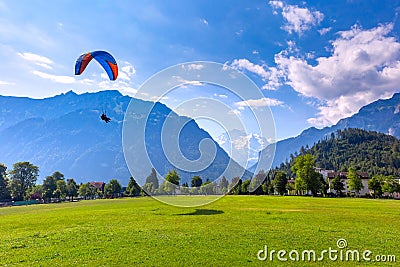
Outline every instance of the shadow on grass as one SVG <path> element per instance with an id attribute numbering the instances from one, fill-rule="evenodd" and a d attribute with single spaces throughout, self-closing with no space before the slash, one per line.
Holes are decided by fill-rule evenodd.
<path id="1" fill-rule="evenodd" d="M 176 215 L 180 216 L 197 215 L 212 215 L 223 214 L 224 212 L 220 210 L 203 209 L 197 209 L 193 212 L 188 213 L 176 214 Z"/>

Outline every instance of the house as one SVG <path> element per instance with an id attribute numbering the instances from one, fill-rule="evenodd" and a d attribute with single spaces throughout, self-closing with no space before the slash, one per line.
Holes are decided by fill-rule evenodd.
<path id="1" fill-rule="evenodd" d="M 341 193 L 345 195 L 348 193 L 355 193 L 355 191 L 353 190 L 349 190 L 347 174 L 347 172 L 329 172 L 327 175 L 327 182 L 329 186 L 328 193 L 332 193 L 336 194 L 336 192 L 333 188 L 333 184 L 332 182 L 335 177 L 339 176 L 341 180 L 341 181 L 344 185 L 344 189 Z M 363 185 L 363 189 L 360 190 L 359 195 L 364 196 L 364 195 L 368 195 L 370 192 L 368 188 L 368 182 L 370 178 L 367 172 L 358 172 L 357 173 L 360 177 Z"/>
<path id="2" fill-rule="evenodd" d="M 316 168 L 315 166 L 314 170 L 322 175 L 325 181 L 327 181 L 328 175 L 330 173 L 335 171 L 332 170 L 327 170 L 320 168 Z"/>
<path id="3" fill-rule="evenodd" d="M 103 182 L 89 182 L 89 183 L 96 191 L 99 190 L 103 193 L 104 193 L 104 191 L 105 183 Z"/>

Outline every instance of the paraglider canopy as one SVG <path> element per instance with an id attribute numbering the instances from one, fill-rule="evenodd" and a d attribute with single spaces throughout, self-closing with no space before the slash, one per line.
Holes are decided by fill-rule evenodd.
<path id="1" fill-rule="evenodd" d="M 107 73 L 110 80 L 116 80 L 118 75 L 118 67 L 116 61 L 113 56 L 109 53 L 105 51 L 92 51 L 94 52 L 89 52 L 81 55 L 77 60 L 75 66 L 75 75 L 81 75 L 89 63 L 93 58 L 102 66 Z"/>

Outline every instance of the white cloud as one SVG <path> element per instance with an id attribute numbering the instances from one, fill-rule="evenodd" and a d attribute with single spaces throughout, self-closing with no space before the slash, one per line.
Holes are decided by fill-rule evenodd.
<path id="1" fill-rule="evenodd" d="M 331 31 L 332 28 L 330 27 L 326 28 L 323 28 L 317 31 L 321 34 L 319 35 L 324 35 L 330 31 Z"/>
<path id="2" fill-rule="evenodd" d="M 231 109 L 233 110 L 229 110 L 228 113 L 230 115 L 240 116 L 241 115 L 241 111 L 238 109 Z"/>
<path id="3" fill-rule="evenodd" d="M 204 64 L 194 63 L 188 65 L 182 64 L 182 68 L 185 69 L 190 70 L 188 71 L 195 70 L 200 70 L 204 68 Z"/>
<path id="4" fill-rule="evenodd" d="M 238 70 L 246 70 L 250 72 L 254 73 L 261 77 L 264 82 L 266 82 L 266 83 L 262 88 L 262 89 L 271 90 L 276 90 L 279 86 L 283 85 L 281 84 L 281 80 L 283 73 L 283 71 L 274 67 L 269 67 L 266 65 L 261 65 L 255 64 L 246 59 L 235 59 L 230 66 L 235 69 Z"/>
<path id="5" fill-rule="evenodd" d="M 240 70 L 247 70 L 256 74 L 260 76 L 261 78 L 266 79 L 268 78 L 270 74 L 269 73 L 265 68 L 267 68 L 267 66 L 263 66 L 255 64 L 246 59 L 236 59 L 232 62 L 231 66 L 232 68 Z"/>
<path id="6" fill-rule="evenodd" d="M 133 95 L 137 93 L 137 89 L 132 87 L 130 84 L 124 81 L 119 81 L 118 79 L 115 81 L 110 81 L 107 75 L 106 76 L 107 80 L 106 78 L 104 81 L 98 83 L 98 87 L 99 87 L 103 90 L 117 90 L 121 92 L 123 92 L 129 95 Z"/>
<path id="7" fill-rule="evenodd" d="M 332 41 L 333 50 L 331 56 L 316 58 L 317 65 L 310 65 L 305 59 L 292 56 L 282 53 L 276 55 L 275 61 L 279 69 L 284 71 L 288 84 L 303 96 L 316 98 L 324 104 L 320 106 L 317 116 L 308 120 L 312 124 L 319 126 L 324 126 L 336 123 L 341 118 L 353 115 L 359 108 L 380 98 L 385 98 L 389 97 L 400 88 L 400 43 L 393 37 L 387 36 L 393 30 L 393 24 L 385 24 L 365 31 L 360 26 L 353 26 L 350 30 L 341 32 L 336 40 Z"/>
<path id="8" fill-rule="evenodd" d="M 239 30 L 234 33 L 238 36 L 241 36 L 243 34 L 244 30 L 242 29 Z"/>
<path id="9" fill-rule="evenodd" d="M 123 62 L 123 64 L 119 69 L 119 71 L 118 78 L 124 80 L 130 81 L 132 76 L 134 76 L 136 73 L 136 69 L 128 62 Z"/>
<path id="10" fill-rule="evenodd" d="M 220 94 L 215 93 L 213 94 L 216 98 L 217 97 L 225 99 L 229 97 L 228 96 L 224 94 Z"/>
<path id="11" fill-rule="evenodd" d="M 269 106 L 282 106 L 285 104 L 281 101 L 276 99 L 270 98 L 261 98 L 259 99 L 251 99 L 249 100 L 241 101 L 234 103 L 235 106 L 240 107 L 253 107 L 253 108 Z"/>
<path id="12" fill-rule="evenodd" d="M 42 78 L 51 80 L 57 83 L 68 84 L 74 83 L 76 81 L 74 77 L 69 76 L 65 76 L 55 75 L 50 74 L 39 71 L 32 71 L 33 74 L 38 76 Z"/>
<path id="13" fill-rule="evenodd" d="M 197 64 L 193 63 L 188 65 L 187 64 L 187 69 L 190 70 L 200 70 L 204 68 L 204 65 L 202 64 Z"/>
<path id="14" fill-rule="evenodd" d="M 174 78 L 177 82 L 181 84 L 180 87 L 184 88 L 185 87 L 188 85 L 198 86 L 202 86 L 205 84 L 200 81 L 196 80 L 187 80 L 185 79 L 181 76 L 175 76 L 171 77 Z"/>
<path id="15" fill-rule="evenodd" d="M 307 8 L 303 7 L 300 7 L 296 5 L 288 5 L 281 1 L 270 1 L 269 3 L 274 10 L 274 14 L 277 14 L 277 10 L 282 10 L 281 13 L 286 23 L 283 29 L 289 33 L 295 32 L 301 35 L 305 31 L 309 30 L 312 26 L 316 26 L 322 21 L 324 17 L 323 13 L 316 11 L 311 11 Z"/>
<path id="16" fill-rule="evenodd" d="M 269 3 L 273 8 L 278 9 L 278 8 L 283 9 L 284 5 L 285 4 L 281 1 L 269 1 Z"/>
<path id="17" fill-rule="evenodd" d="M 53 64 L 53 61 L 46 57 L 38 55 L 33 53 L 26 52 L 24 53 L 18 53 L 16 54 L 25 60 L 33 63 L 39 66 L 43 67 L 47 69 L 52 69 L 51 65 Z"/>
<path id="18" fill-rule="evenodd" d="M 12 82 L 2 81 L 0 80 L 0 85 L 14 85 L 16 84 Z"/>

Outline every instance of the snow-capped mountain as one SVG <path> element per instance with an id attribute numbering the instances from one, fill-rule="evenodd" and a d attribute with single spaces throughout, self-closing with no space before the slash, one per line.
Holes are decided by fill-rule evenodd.
<path id="1" fill-rule="evenodd" d="M 265 137 L 260 136 L 259 134 L 253 133 L 247 133 L 241 130 L 235 129 L 224 133 L 217 137 L 215 140 L 229 155 L 233 159 L 237 162 L 243 167 L 247 168 L 257 163 L 258 159 L 259 153 L 268 143 Z"/>

